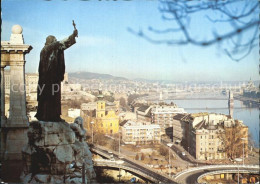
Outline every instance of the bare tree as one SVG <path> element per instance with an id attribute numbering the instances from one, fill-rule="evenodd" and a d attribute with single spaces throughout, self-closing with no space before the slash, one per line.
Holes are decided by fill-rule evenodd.
<path id="1" fill-rule="evenodd" d="M 123 107 L 127 107 L 126 101 L 125 98 L 122 97 L 118 100 L 120 101 L 120 105 Z"/>
<path id="2" fill-rule="evenodd" d="M 224 133 L 221 135 L 224 146 L 224 149 L 226 153 L 227 157 L 232 159 L 241 157 L 243 153 L 243 141 L 241 138 L 244 138 L 247 133 L 245 133 L 245 130 L 243 126 L 241 126 L 237 121 L 233 126 L 229 127 L 224 127 Z M 247 142 L 244 146 L 245 146 L 245 154 L 247 151 Z"/>
<path id="3" fill-rule="evenodd" d="M 103 134 L 99 133 L 95 133 L 94 136 L 94 144 L 98 144 L 99 145 L 104 146 L 108 143 L 107 139 Z"/>
<path id="4" fill-rule="evenodd" d="M 176 45 L 186 45 L 190 44 L 204 47 L 219 43 L 222 43 L 222 50 L 233 60 L 238 61 L 246 57 L 259 42 L 258 34 L 259 30 L 259 4 L 258 0 L 202 0 L 198 1 L 182 0 L 160 0 L 159 10 L 163 20 L 166 21 L 165 25 L 170 25 L 166 28 L 158 28 L 149 27 L 145 34 L 143 30 L 135 31 L 130 28 L 127 30 L 137 35 L 152 43 L 159 44 L 166 44 L 171 46 Z M 196 36 L 192 26 L 196 23 L 196 17 L 198 20 L 198 15 L 200 20 L 204 20 L 206 25 L 211 26 L 211 30 L 209 34 L 202 26 L 202 31 L 204 32 Z M 195 25 L 199 27 L 204 25 Z M 153 33 L 156 35 L 151 36 Z"/>
<path id="5" fill-rule="evenodd" d="M 110 148 L 115 151 L 118 151 L 119 149 L 119 144 L 117 140 L 115 139 L 114 138 L 110 144 Z"/>
<path id="6" fill-rule="evenodd" d="M 162 145 L 160 145 L 159 150 L 160 155 L 167 157 L 168 157 L 169 153 L 168 149 L 164 146 Z"/>

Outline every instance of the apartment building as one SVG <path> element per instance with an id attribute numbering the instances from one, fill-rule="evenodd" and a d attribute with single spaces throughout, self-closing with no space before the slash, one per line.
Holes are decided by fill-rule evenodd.
<path id="1" fill-rule="evenodd" d="M 176 139 L 181 141 L 181 143 L 187 151 L 197 159 L 202 160 L 223 159 L 233 157 L 241 157 L 244 149 L 245 157 L 247 157 L 248 153 L 247 149 L 248 141 L 248 127 L 244 125 L 242 121 L 232 119 L 230 116 L 222 114 L 210 113 L 197 113 L 191 114 L 184 116 L 178 115 L 180 116 L 175 117 L 175 121 L 173 128 L 173 135 Z"/>
<path id="2" fill-rule="evenodd" d="M 161 131 L 163 134 L 166 133 L 166 129 L 173 126 L 173 117 L 177 114 L 182 114 L 186 113 L 183 108 L 178 108 L 176 104 L 172 104 L 170 105 L 157 105 L 152 107 L 151 112 L 151 121 L 153 124 L 157 124 L 160 125 L 161 129 Z"/>
<path id="3" fill-rule="evenodd" d="M 149 144 L 153 143 L 155 144 L 160 143 L 161 138 L 160 131 L 160 126 L 155 124 L 151 124 L 150 122 L 136 122 L 128 120 L 123 123 L 121 127 L 122 133 L 122 141 L 126 144 L 135 144 L 133 145 L 142 144 Z"/>

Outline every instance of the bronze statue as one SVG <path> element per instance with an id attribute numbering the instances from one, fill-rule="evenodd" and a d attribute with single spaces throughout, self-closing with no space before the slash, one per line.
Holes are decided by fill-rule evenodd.
<path id="1" fill-rule="evenodd" d="M 55 37 L 51 35 L 47 37 L 45 45 L 41 51 L 40 55 L 39 72 L 39 77 L 37 91 L 37 97 L 38 105 L 37 112 L 35 116 L 38 120 L 43 121 L 54 121 L 56 122 L 61 121 L 65 121 L 60 118 L 61 112 L 61 82 L 64 78 L 65 69 L 64 50 L 76 43 L 75 37 L 79 36 L 73 20 L 74 31 L 72 35 L 65 39 L 61 41 L 57 41 Z"/>

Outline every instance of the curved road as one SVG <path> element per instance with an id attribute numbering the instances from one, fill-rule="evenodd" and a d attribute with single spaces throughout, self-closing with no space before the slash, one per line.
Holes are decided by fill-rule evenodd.
<path id="1" fill-rule="evenodd" d="M 176 178 L 176 181 L 179 183 L 196 183 L 199 176 L 208 172 L 214 171 L 229 170 L 233 170 L 236 168 L 232 167 L 228 167 L 224 168 L 214 168 L 208 169 L 202 168 L 201 170 L 193 171 L 186 173 Z M 240 169 L 251 171 L 257 171 L 255 170 L 259 171 L 259 167 L 258 169 L 248 168 L 242 168 Z"/>

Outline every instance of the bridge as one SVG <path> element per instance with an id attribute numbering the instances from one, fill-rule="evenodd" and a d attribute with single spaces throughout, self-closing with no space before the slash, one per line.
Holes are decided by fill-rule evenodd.
<path id="1" fill-rule="evenodd" d="M 203 182 L 203 178 L 204 178 L 208 176 L 219 176 L 220 179 L 221 177 L 220 175 L 224 174 L 224 178 L 227 179 L 231 177 L 229 176 L 233 176 L 229 174 L 232 174 L 257 174 L 258 176 L 259 172 L 260 171 L 256 171 L 242 170 L 222 170 L 218 171 L 208 172 L 204 174 L 203 174 L 197 178 L 197 183 L 205 183 Z"/>
<path id="2" fill-rule="evenodd" d="M 196 183 L 198 178 L 204 174 L 206 175 L 211 173 L 209 172 L 222 172 L 220 173 L 230 172 L 230 170 L 238 169 L 236 171 L 239 169 L 243 170 L 243 172 L 253 173 L 255 172 L 259 172 L 259 165 L 208 165 L 206 166 L 202 166 L 188 169 L 178 173 L 179 174 L 176 174 L 174 179 L 179 183 Z"/>
<path id="3" fill-rule="evenodd" d="M 167 100 L 171 101 L 178 100 L 227 100 L 230 98 L 221 96 L 213 97 L 215 96 L 209 97 L 191 97 L 175 96 L 170 96 L 161 100 Z M 140 99 L 152 101 L 160 100 L 161 99 L 157 96 L 144 96 L 146 97 L 137 98 Z"/>
<path id="4" fill-rule="evenodd" d="M 232 171 L 232 172 L 238 168 L 244 172 L 252 173 L 259 172 L 259 165 L 213 165 L 201 166 L 188 169 L 178 173 L 174 176 L 170 177 L 167 175 L 154 170 L 146 165 L 140 162 L 136 162 L 136 161 L 126 157 L 119 157 L 118 153 L 108 149 L 101 146 L 95 146 L 90 150 L 105 158 L 110 159 L 112 154 L 116 160 L 114 161 L 109 160 L 99 159 L 94 160 L 94 166 L 99 167 L 115 168 L 119 169 L 123 169 L 141 178 L 149 181 L 152 183 L 196 183 L 198 178 L 202 175 L 211 172 L 221 172 L 223 173 Z"/>
<path id="5" fill-rule="evenodd" d="M 94 166 L 99 167 L 111 168 L 118 169 L 122 169 L 135 175 L 145 180 L 149 180 L 152 183 L 158 183 L 161 181 L 153 177 L 152 177 L 149 175 L 140 170 L 141 169 L 130 164 L 124 163 L 124 161 L 120 160 L 115 161 L 103 159 L 94 159 Z"/>
<path id="6" fill-rule="evenodd" d="M 166 183 L 175 183 L 177 182 L 173 179 L 175 178 L 170 178 L 169 176 L 154 170 L 153 169 L 146 166 L 146 165 L 126 157 L 121 157 L 115 152 L 111 150 L 108 151 L 112 152 L 115 159 L 116 157 L 117 161 L 108 161 L 98 160 L 94 161 L 94 165 L 98 167 L 101 167 L 120 168 L 135 174 L 141 178 L 148 180 L 153 183 L 161 183 L 159 182 Z M 105 148 L 101 146 L 95 146 L 91 148 L 91 151 L 105 158 L 110 159 L 111 157 L 106 148 Z M 119 160 L 120 161 L 122 162 L 120 164 Z"/>

